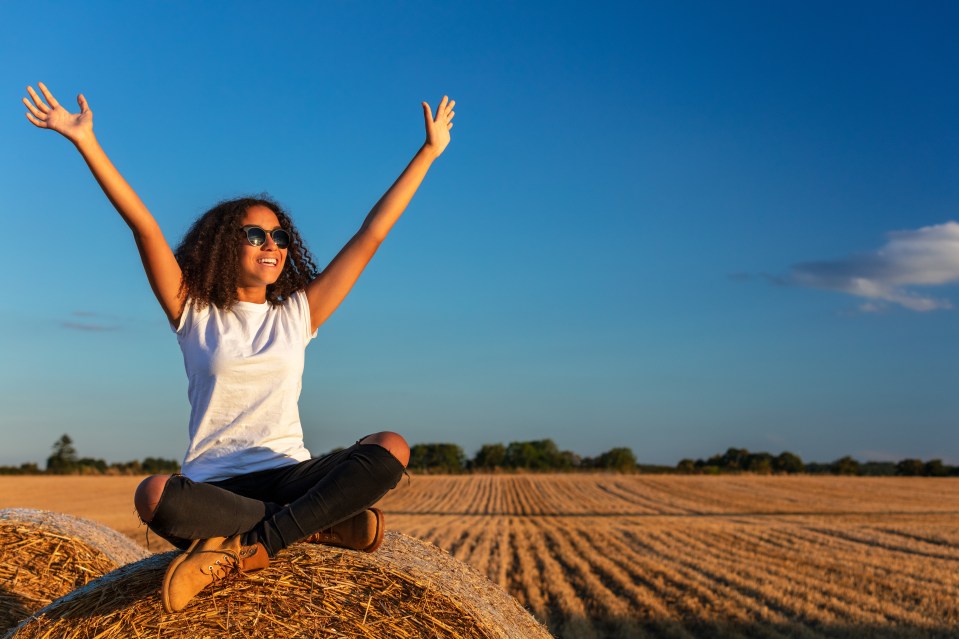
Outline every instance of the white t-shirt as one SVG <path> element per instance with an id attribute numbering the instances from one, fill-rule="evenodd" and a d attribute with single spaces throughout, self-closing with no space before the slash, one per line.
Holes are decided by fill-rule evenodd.
<path id="1" fill-rule="evenodd" d="M 297 291 L 279 306 L 238 301 L 229 312 L 211 305 L 197 312 L 188 300 L 176 331 L 189 381 L 188 392 L 191 409 L 189 428 L 190 443 L 182 465 L 182 474 L 195 481 L 215 481 L 238 475 L 291 464 L 310 459 L 310 454 L 304 445 L 297 403 L 301 391 L 305 347 L 317 332 L 311 332 L 310 308 L 304 291 Z"/>

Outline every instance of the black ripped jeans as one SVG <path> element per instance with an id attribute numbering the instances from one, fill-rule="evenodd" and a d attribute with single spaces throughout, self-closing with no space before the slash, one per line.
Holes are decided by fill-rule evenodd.
<path id="1" fill-rule="evenodd" d="M 263 544 L 271 557 L 287 546 L 316 532 L 327 528 L 366 510 L 397 484 L 405 471 L 403 465 L 388 451 L 379 445 L 358 443 L 346 449 L 318 458 L 283 467 L 254 472 L 219 481 L 205 483 L 195 482 L 181 475 L 174 475 L 168 480 L 149 524 L 149 529 L 181 549 L 187 548 L 192 540 L 241 534 L 241 545 Z"/>

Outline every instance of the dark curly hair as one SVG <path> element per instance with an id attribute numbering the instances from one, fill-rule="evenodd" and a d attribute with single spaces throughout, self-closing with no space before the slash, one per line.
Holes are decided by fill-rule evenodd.
<path id="1" fill-rule="evenodd" d="M 282 228 L 291 235 L 286 262 L 278 280 L 266 288 L 266 299 L 273 306 L 281 304 L 293 293 L 304 288 L 318 273 L 311 254 L 303 242 L 289 215 L 270 196 L 262 195 L 222 201 L 198 218 L 189 229 L 174 253 L 182 273 L 181 292 L 184 288 L 197 311 L 211 304 L 228 311 L 237 301 L 240 245 L 238 238 L 243 218 L 249 208 L 258 205 L 265 206 L 275 213 Z"/>

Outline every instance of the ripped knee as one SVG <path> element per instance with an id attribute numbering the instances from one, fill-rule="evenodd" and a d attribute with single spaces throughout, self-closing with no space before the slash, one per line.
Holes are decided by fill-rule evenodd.
<path id="1" fill-rule="evenodd" d="M 405 439 L 397 433 L 388 431 L 384 431 L 367 436 L 360 440 L 359 444 L 375 444 L 380 446 L 389 452 L 401 463 L 404 468 L 408 465 L 410 454 L 410 449 Z"/>
<path id="2" fill-rule="evenodd" d="M 141 520 L 145 523 L 152 521 L 164 489 L 171 475 L 152 475 L 141 482 L 137 488 L 134 497 L 134 504 L 137 512 Z"/>

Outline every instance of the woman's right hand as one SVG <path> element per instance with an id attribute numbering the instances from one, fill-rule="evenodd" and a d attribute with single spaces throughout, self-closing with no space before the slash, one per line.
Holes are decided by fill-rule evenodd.
<path id="1" fill-rule="evenodd" d="M 37 83 L 46 101 L 40 97 L 32 87 L 27 86 L 27 91 L 32 100 L 23 97 L 23 102 L 30 111 L 25 115 L 31 123 L 40 128 L 51 129 L 61 134 L 75 144 L 79 143 L 85 138 L 91 136 L 93 129 L 93 114 L 82 94 L 78 95 L 77 100 L 80 107 L 80 113 L 71 113 L 61 106 L 43 83 Z"/>

